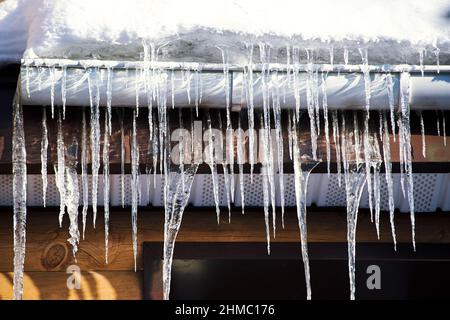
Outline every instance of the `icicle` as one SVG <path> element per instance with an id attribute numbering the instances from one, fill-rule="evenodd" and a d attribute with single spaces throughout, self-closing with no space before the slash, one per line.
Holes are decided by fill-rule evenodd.
<path id="1" fill-rule="evenodd" d="M 425 49 L 421 49 L 420 48 L 419 53 L 420 69 L 422 77 L 424 76 L 424 54 L 426 53 Z"/>
<path id="2" fill-rule="evenodd" d="M 98 174 L 100 166 L 100 124 L 99 120 L 100 114 L 100 98 L 98 70 L 94 68 L 88 71 L 88 82 L 90 101 L 90 129 L 91 151 L 92 182 L 92 190 L 91 188 L 92 196 L 93 222 L 94 229 L 96 224 L 97 208 L 98 180 Z M 93 84 L 95 87 L 95 92 L 93 89 Z"/>
<path id="3" fill-rule="evenodd" d="M 48 135 L 47 124 L 46 107 L 42 107 L 42 121 L 41 126 L 42 130 L 41 147 L 41 169 L 42 185 L 42 189 L 43 207 L 46 207 L 46 196 L 48 184 L 47 175 L 47 165 L 48 159 L 47 161 L 48 149 Z"/>
<path id="4" fill-rule="evenodd" d="M 310 120 L 310 126 L 311 140 L 312 152 L 313 160 L 317 160 L 317 138 L 316 121 L 316 117 L 320 115 L 316 114 L 315 103 L 315 89 L 314 72 L 313 68 L 314 68 L 313 62 L 311 54 L 309 50 L 307 50 L 307 78 L 306 82 L 307 104 L 308 113 Z M 297 112 L 297 119 L 299 118 L 299 114 Z"/>
<path id="5" fill-rule="evenodd" d="M 78 227 L 78 219 L 79 197 L 79 190 L 77 170 L 78 156 L 78 144 L 77 139 L 73 138 L 72 144 L 68 146 L 66 155 L 65 174 L 65 183 L 64 187 L 65 193 L 65 203 L 70 222 L 69 231 L 70 237 L 68 241 L 72 246 L 72 253 L 75 258 L 78 250 L 78 246 L 80 238 L 80 235 Z"/>
<path id="6" fill-rule="evenodd" d="M 437 46 L 434 51 L 436 58 L 437 73 L 439 74 L 440 72 L 440 50 Z"/>
<path id="7" fill-rule="evenodd" d="M 331 150 L 330 146 L 329 127 L 328 109 L 327 92 L 326 93 L 327 88 L 326 85 L 327 75 L 323 73 L 321 74 L 322 80 L 321 78 L 322 84 L 322 106 L 324 114 L 324 127 L 326 142 L 327 167 L 327 171 L 328 177 L 330 176 L 330 172 Z"/>
<path id="8" fill-rule="evenodd" d="M 341 185 L 341 158 L 340 141 L 339 126 L 338 115 L 338 111 L 336 110 L 332 110 L 332 124 L 333 136 L 333 140 L 335 147 L 336 160 L 337 170 L 338 184 L 340 188 Z"/>
<path id="9" fill-rule="evenodd" d="M 88 161 L 87 129 L 86 116 L 86 111 L 87 110 L 83 109 L 82 120 L 82 129 L 81 152 L 81 158 L 82 180 L 83 206 L 82 213 L 83 235 L 83 240 L 85 237 L 85 233 L 87 213 L 88 208 L 89 194 L 88 196 L 89 190 L 89 185 L 87 169 Z"/>
<path id="10" fill-rule="evenodd" d="M 300 232 L 302 256 L 304 265 L 307 295 L 307 299 L 310 300 L 311 296 L 310 274 L 307 242 L 307 234 L 306 211 L 306 200 L 308 179 L 311 172 L 319 162 L 315 162 L 304 164 L 303 166 L 306 170 L 304 173 L 302 169 L 301 157 L 297 132 L 296 121 L 294 121 L 293 138 L 294 142 L 293 149 L 294 164 L 295 186 L 295 192 L 298 223 Z"/>
<path id="11" fill-rule="evenodd" d="M 270 173 L 269 172 L 268 165 L 269 159 L 268 161 L 267 155 L 268 151 L 266 150 L 270 147 L 266 144 L 265 129 L 260 129 L 260 144 L 262 148 L 263 153 L 263 157 L 261 160 L 261 174 L 263 181 L 263 203 L 265 224 L 267 245 L 267 251 L 270 256 L 270 233 L 269 210 L 269 205 L 270 201 L 269 194 L 269 181 L 268 177 Z M 260 120 L 260 127 L 264 128 L 263 120 L 263 116 L 261 113 Z"/>
<path id="12" fill-rule="evenodd" d="M 124 118 L 123 109 L 122 112 L 120 119 L 121 140 L 121 149 L 120 153 L 121 161 L 121 175 L 120 179 L 121 183 L 121 204 L 123 209 L 125 205 L 125 140 L 124 125 L 123 116 Z"/>
<path id="13" fill-rule="evenodd" d="M 54 119 L 55 94 L 56 76 L 56 70 L 55 66 L 53 66 L 49 69 L 50 73 L 50 93 L 51 107 L 52 119 Z"/>
<path id="14" fill-rule="evenodd" d="M 113 90 L 112 85 L 113 75 L 113 71 L 111 67 L 107 67 L 107 93 L 106 91 L 107 98 L 107 103 L 108 123 L 108 134 L 111 135 L 111 129 L 112 131 L 111 123 L 112 115 L 111 111 L 112 101 L 112 94 Z"/>
<path id="15" fill-rule="evenodd" d="M 139 77 L 139 70 L 137 69 L 135 69 L 135 105 L 136 117 L 140 116 L 139 115 L 140 99 L 140 95 L 141 85 Z"/>
<path id="16" fill-rule="evenodd" d="M 249 136 L 249 155 L 250 169 L 250 173 L 251 183 L 253 180 L 253 170 L 255 161 L 254 156 L 255 141 L 254 124 L 254 92 L 253 69 L 253 45 L 247 45 L 248 53 L 248 60 L 244 70 L 244 79 L 246 91 L 247 103 L 248 122 Z"/>
<path id="17" fill-rule="evenodd" d="M 392 175 L 392 168 L 390 146 L 390 142 L 388 125 L 386 112 L 383 112 L 383 135 L 382 139 L 383 143 L 383 156 L 385 168 L 385 175 L 387 187 L 388 195 L 388 202 L 390 215 L 390 219 L 391 231 L 394 244 L 394 248 L 396 251 L 396 238 L 394 216 L 394 212 L 395 208 L 394 203 L 393 180 Z"/>
<path id="18" fill-rule="evenodd" d="M 364 76 L 366 103 L 366 111 L 369 112 L 370 108 L 371 91 L 371 87 L 370 70 L 368 60 L 368 50 L 366 49 L 359 48 L 362 60 L 362 64 L 360 68 Z"/>
<path id="19" fill-rule="evenodd" d="M 157 126 L 155 126 L 153 131 L 152 146 L 153 162 L 152 160 L 153 170 L 153 180 L 154 188 L 156 185 L 157 168 L 158 164 L 159 146 L 158 134 L 159 130 Z"/>
<path id="20" fill-rule="evenodd" d="M 220 224 L 220 215 L 218 182 L 217 169 L 217 165 L 215 159 L 215 155 L 217 155 L 217 151 L 215 147 L 215 140 L 217 137 L 212 138 L 214 135 L 212 129 L 211 118 L 210 114 L 209 109 L 206 110 L 207 124 L 207 130 L 209 131 L 208 138 L 208 164 L 211 170 L 211 175 L 213 187 L 213 195 L 215 204 L 217 219 L 217 223 Z"/>
<path id="21" fill-rule="evenodd" d="M 63 131 L 62 124 L 62 120 L 61 111 L 62 110 L 58 109 L 57 130 L 57 166 L 55 171 L 56 185 L 59 192 L 60 198 L 59 226 L 62 227 L 62 223 L 65 210 L 66 201 L 65 197 L 66 193 L 65 174 L 65 148 Z"/>
<path id="22" fill-rule="evenodd" d="M 281 211 L 282 219 L 282 227 L 284 228 L 285 195 L 284 178 L 284 159 L 283 140 L 283 136 L 281 120 L 281 111 L 280 100 L 279 85 L 278 72 L 275 72 L 275 76 L 271 78 L 275 83 L 275 88 L 273 96 L 272 94 L 273 108 L 272 107 L 273 112 L 275 125 L 275 138 L 277 146 L 277 157 L 278 175 Z"/>
<path id="23" fill-rule="evenodd" d="M 412 162 L 411 137 L 410 124 L 410 107 L 409 103 L 410 95 L 410 74 L 406 72 L 402 72 L 400 80 L 400 107 L 401 112 L 399 122 L 399 129 L 401 138 L 400 141 L 400 154 L 402 154 L 404 170 L 406 177 L 407 194 L 409 203 L 412 233 L 412 240 L 414 249 L 415 251 L 415 221 L 413 187 Z M 406 179 L 404 175 L 402 179 Z"/>
<path id="24" fill-rule="evenodd" d="M 389 105 L 390 113 L 391 128 L 394 142 L 396 141 L 395 130 L 395 114 L 394 93 L 394 84 L 391 72 L 386 75 L 386 83 L 388 94 Z"/>
<path id="25" fill-rule="evenodd" d="M 245 163 L 244 146 L 243 130 L 241 126 L 241 117 L 239 116 L 238 128 L 237 133 L 237 160 L 239 168 L 239 182 L 240 188 L 241 202 L 241 206 L 242 214 L 244 214 L 245 208 L 245 199 L 244 194 L 245 196 L 244 183 L 244 175 L 243 164 Z"/>
<path id="26" fill-rule="evenodd" d="M 423 115 L 421 110 L 417 111 L 417 112 L 419 116 L 420 124 L 421 128 L 422 144 L 422 154 L 425 159 L 426 157 L 426 144 L 425 127 L 424 122 Z"/>
<path id="27" fill-rule="evenodd" d="M 14 100 L 13 113 L 13 128 L 12 151 L 13 177 L 13 216 L 14 238 L 14 267 L 13 290 L 13 296 L 14 300 L 18 300 L 22 299 L 23 291 L 23 276 L 26 247 L 26 223 L 27 209 L 26 205 L 27 201 L 27 177 L 26 154 L 26 147 L 23 120 L 23 112 L 20 100 L 20 87 L 18 87 Z"/>
<path id="28" fill-rule="evenodd" d="M 61 89 L 62 103 L 63 111 L 63 119 L 65 119 L 66 107 L 66 98 L 67 74 L 67 66 L 62 66 L 62 70 Z"/>
<path id="29" fill-rule="evenodd" d="M 104 217 L 105 239 L 105 263 L 108 264 L 108 251 L 109 229 L 109 208 L 110 186 L 110 177 L 109 160 L 110 144 L 109 137 L 111 130 L 109 126 L 110 124 L 110 109 L 105 114 L 104 134 L 103 147 L 103 185 L 104 207 Z"/>
<path id="30" fill-rule="evenodd" d="M 334 64 L 334 47 L 331 45 L 329 48 L 330 61 L 329 61 L 332 68 Z"/>
<path id="31" fill-rule="evenodd" d="M 185 174 L 181 174 L 176 172 L 171 172 L 169 177 L 170 183 L 165 204 L 164 242 L 163 279 L 163 299 L 168 301 L 170 293 L 171 275 L 174 248 L 177 235 L 181 226 L 182 219 L 184 210 L 188 202 L 193 181 L 199 164 L 190 164 L 186 166 Z"/>
<path id="32" fill-rule="evenodd" d="M 345 66 L 347 66 L 349 61 L 349 53 L 347 48 L 345 46 L 344 48 L 343 54 L 344 58 L 344 62 Z"/>
<path id="33" fill-rule="evenodd" d="M 373 221 L 373 187 L 371 169 L 372 164 L 371 157 L 371 150 L 369 130 L 369 117 L 370 113 L 366 110 L 364 116 L 364 136 L 363 140 L 364 156 L 364 160 L 366 169 L 365 169 L 367 184 L 368 197 L 370 213 L 371 217 L 371 221 Z"/>
<path id="34" fill-rule="evenodd" d="M 347 204 L 347 230 L 348 252 L 348 261 L 350 285 L 350 299 L 355 300 L 355 290 L 356 286 L 355 281 L 355 272 L 356 266 L 355 262 L 356 252 L 356 230 L 359 204 L 363 189 L 366 182 L 365 175 L 365 164 L 347 163 L 344 168 L 345 184 Z"/>
<path id="35" fill-rule="evenodd" d="M 137 134 L 136 121 L 137 113 L 135 110 L 133 113 L 132 146 L 131 149 L 131 199 L 132 208 L 131 212 L 132 232 L 133 250 L 134 262 L 135 272 L 137 269 L 137 213 L 138 207 L 139 189 L 140 185 L 139 180 L 139 147 L 137 141 Z"/>
<path id="36" fill-rule="evenodd" d="M 264 128 L 263 133 L 264 162 L 267 167 L 267 173 L 268 185 L 270 189 L 270 198 L 272 209 L 272 224 L 274 236 L 275 238 L 276 228 L 276 217 L 275 194 L 274 171 L 273 146 L 271 132 L 270 109 L 270 98 L 268 82 L 269 69 L 268 68 L 270 49 L 265 44 L 261 43 L 259 44 L 260 51 L 260 58 L 263 66 L 261 74 L 263 98 L 263 114 L 261 128 Z"/>
<path id="37" fill-rule="evenodd" d="M 371 166 L 374 170 L 373 177 L 373 187 L 375 207 L 375 221 L 378 240 L 380 239 L 380 231 L 379 227 L 380 215 L 380 199 L 381 201 L 380 178 L 381 156 L 379 148 L 378 141 L 375 134 L 371 138 Z"/>
<path id="38" fill-rule="evenodd" d="M 293 160 L 292 148 L 293 144 L 292 127 L 293 127 L 292 120 L 292 112 L 289 108 L 288 113 L 288 140 L 289 154 L 290 160 Z"/>
<path id="39" fill-rule="evenodd" d="M 219 139 L 219 142 L 221 151 L 220 158 L 222 161 L 222 165 L 224 178 L 224 182 L 226 198 L 228 211 L 229 220 L 229 224 L 231 221 L 231 206 L 230 185 L 230 178 L 226 161 L 227 161 L 227 156 L 223 158 L 223 152 L 224 148 L 223 139 Z M 221 114 L 219 111 L 218 113 L 219 130 L 222 134 L 223 130 L 222 125 L 222 119 Z"/>

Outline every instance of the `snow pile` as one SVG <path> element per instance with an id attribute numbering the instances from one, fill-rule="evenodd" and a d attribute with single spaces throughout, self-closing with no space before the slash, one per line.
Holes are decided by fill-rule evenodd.
<path id="1" fill-rule="evenodd" d="M 444 57 L 446 49 L 450 49 L 450 21 L 447 15 L 450 9 L 450 0 L 423 1 L 419 0 L 392 1 L 388 0 L 317 0 L 313 1 L 303 0 L 250 0 L 242 1 L 216 0 L 198 0 L 186 1 L 180 0 L 148 1 L 130 0 L 125 2 L 118 0 L 7 0 L 0 3 L 0 61 L 18 61 L 24 51 L 28 58 L 42 57 L 84 59 L 93 57 L 113 59 L 140 59 L 143 38 L 165 48 L 160 49 L 161 58 L 167 60 L 221 62 L 221 54 L 216 46 L 224 47 L 233 53 L 230 62 L 242 62 L 243 56 L 239 54 L 248 43 L 265 42 L 275 49 L 272 57 L 286 57 L 281 51 L 288 45 L 320 49 L 333 45 L 337 51 L 345 47 L 365 46 L 369 48 L 371 61 L 382 63 L 418 63 L 407 59 L 419 58 L 418 49 L 428 49 L 428 57 L 432 61 L 434 48 L 439 47 Z M 357 48 L 349 59 L 360 57 Z"/>

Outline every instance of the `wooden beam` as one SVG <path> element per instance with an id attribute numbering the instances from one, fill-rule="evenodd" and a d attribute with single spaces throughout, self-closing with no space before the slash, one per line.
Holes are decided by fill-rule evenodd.
<path id="1" fill-rule="evenodd" d="M 422 138 L 417 114 L 412 113 L 411 127 L 412 133 L 411 140 L 414 163 L 447 165 L 442 173 L 450 171 L 450 146 L 444 146 L 443 137 L 437 135 L 435 111 L 424 112 L 426 131 L 427 157 L 422 157 Z M 26 106 L 24 110 L 24 120 L 27 150 L 28 173 L 40 173 L 41 139 L 41 130 L 42 106 Z M 110 141 L 110 155 L 111 173 L 118 173 L 120 169 L 121 128 L 119 119 L 119 115 L 124 109 L 124 123 L 126 163 L 130 163 L 130 140 L 132 108 L 114 108 L 112 120 L 112 135 Z M 0 173 L 11 173 L 11 147 L 12 121 L 9 115 L 10 110 L 5 110 L 6 117 L 0 118 L 0 162 Z M 149 149 L 148 112 L 146 108 L 142 108 L 137 123 L 137 137 L 140 150 L 140 162 L 144 173 L 145 166 L 151 164 L 153 158 L 152 153 Z M 81 147 L 81 131 L 82 107 L 78 108 L 67 108 L 66 113 L 66 118 L 63 122 L 65 142 L 70 144 L 75 137 Z M 49 148 L 49 173 L 53 173 L 53 165 L 57 162 L 56 139 L 57 134 L 56 119 L 52 119 L 48 107 L 47 109 Z M 306 154 L 311 154 L 311 142 L 308 116 L 304 115 L 299 130 L 300 149 Z M 285 167 L 288 172 L 292 166 L 289 158 L 287 131 L 287 114 L 286 112 L 282 113 L 284 142 L 284 156 Z M 323 127 L 318 138 L 318 156 L 326 162 L 326 141 Z M 172 130 L 179 128 L 178 114 L 177 110 L 169 110 L 170 126 Z M 398 138 L 395 143 L 391 135 L 391 153 L 393 162 L 399 162 L 399 153 Z M 221 112 L 222 123 L 226 119 L 224 111 L 212 110 L 211 114 L 213 121 L 213 128 L 219 128 L 218 114 Z M 188 109 L 183 111 L 184 128 L 190 130 L 191 114 Z M 374 111 L 371 120 L 371 132 L 378 132 L 378 114 Z M 335 147 L 331 135 L 331 162 L 336 162 Z M 232 113 L 232 120 L 233 128 L 237 128 L 239 113 Z M 194 120 L 202 122 L 206 128 L 205 114 L 201 113 L 197 119 L 194 115 Z M 242 114 L 243 120 L 243 129 L 246 129 L 246 116 Z M 347 124 L 348 128 L 352 129 L 353 121 L 348 120 Z M 426 171 L 428 166 L 417 168 Z M 103 118 L 100 121 L 103 132 Z M 225 128 L 227 124 L 223 123 L 221 127 Z M 321 117 L 321 125 L 323 126 L 323 118 Z M 443 129 L 441 124 L 440 130 L 442 134 Z M 361 111 L 358 118 L 362 118 Z M 257 130 L 259 121 L 256 121 Z M 330 123 L 330 136 L 332 132 Z M 347 115 L 351 116 L 351 110 Z M 245 146 L 248 147 L 248 139 Z M 129 166 L 125 170 L 130 171 Z M 89 122 L 89 111 L 87 117 Z"/>
<path id="2" fill-rule="evenodd" d="M 248 210 L 243 216 L 238 209 L 233 211 L 230 225 L 225 210 L 223 210 L 220 226 L 216 222 L 214 209 L 191 209 L 186 210 L 177 242 L 261 242 L 261 248 L 265 248 L 266 241 L 263 210 Z M 58 208 L 44 210 L 30 209 L 28 215 L 25 271 L 65 271 L 67 267 L 75 263 L 68 241 L 68 220 L 66 215 L 62 229 L 58 224 Z M 83 270 L 134 270 L 131 230 L 130 213 L 126 210 L 112 210 L 110 220 L 109 255 L 109 264 L 105 264 L 104 236 L 102 216 L 102 211 L 98 213 L 96 230 L 92 228 L 91 216 L 89 216 L 85 239 L 80 242 L 76 264 Z M 310 208 L 308 212 L 308 239 L 309 243 L 320 242 L 346 242 L 346 215 L 343 209 L 322 210 Z M 416 239 L 418 243 L 450 243 L 450 214 L 416 214 Z M 163 213 L 161 209 L 140 209 L 138 220 L 138 269 L 142 269 L 142 242 L 161 242 L 163 238 Z M 12 212 L 3 210 L 0 215 L 0 271 L 13 271 Z M 285 230 L 278 223 L 275 242 L 299 242 L 298 224 L 295 210 L 289 208 L 286 213 Z M 360 210 L 358 225 L 357 240 L 361 242 L 378 242 L 374 224 L 370 223 L 370 217 L 367 210 Z M 398 243 L 411 243 L 411 229 L 408 214 L 397 213 L 395 218 Z M 380 226 L 381 242 L 392 243 L 388 214 L 382 213 Z"/>
<path id="3" fill-rule="evenodd" d="M 142 299 L 142 272 L 126 271 L 89 271 L 81 270 L 80 289 L 69 289 L 67 286 L 67 281 L 70 274 L 63 272 L 47 271 L 49 272 L 26 272 L 23 279 L 24 291 L 23 299 L 28 300 L 135 300 Z M 13 272 L 0 272 L 0 300 L 11 300 L 13 292 Z"/>

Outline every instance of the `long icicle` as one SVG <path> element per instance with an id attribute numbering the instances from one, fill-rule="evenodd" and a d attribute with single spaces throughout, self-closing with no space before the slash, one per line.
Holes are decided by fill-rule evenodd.
<path id="1" fill-rule="evenodd" d="M 137 132 L 136 121 L 137 113 L 135 110 L 133 113 L 132 144 L 131 151 L 131 193 L 131 201 L 132 207 L 131 212 L 132 234 L 133 250 L 134 262 L 134 266 L 135 272 L 137 269 L 137 249 L 138 251 L 137 242 L 137 218 L 138 204 L 139 192 L 138 188 L 140 187 L 139 178 L 139 147 L 137 141 Z"/>
<path id="2" fill-rule="evenodd" d="M 65 212 L 66 198 L 65 167 L 65 147 L 63 129 L 62 124 L 62 120 L 61 109 L 58 109 L 57 128 L 57 165 L 55 169 L 56 186 L 59 192 L 60 200 L 59 223 L 60 227 L 62 227 L 63 216 Z"/>
<path id="3" fill-rule="evenodd" d="M 14 237 L 14 265 L 13 294 L 14 300 L 18 300 L 22 299 L 23 293 L 23 273 L 24 269 L 26 237 L 27 197 L 27 177 L 26 154 L 26 147 L 23 120 L 23 112 L 20 98 L 21 92 L 19 84 L 15 97 L 13 111 L 13 129 L 12 152 L 13 174 L 13 215 Z"/>
<path id="4" fill-rule="evenodd" d="M 48 184 L 47 173 L 48 151 L 48 140 L 47 117 L 47 112 L 46 107 L 42 107 L 42 119 L 41 126 L 42 130 L 41 149 L 41 169 L 42 187 L 42 191 L 43 207 L 46 207 L 46 197 Z"/>
<path id="5" fill-rule="evenodd" d="M 98 69 L 95 68 L 88 70 L 88 79 L 90 102 L 90 129 L 91 151 L 92 184 L 92 190 L 91 188 L 92 196 L 93 222 L 94 229 L 96 224 L 97 210 L 98 182 L 100 163 L 100 124 L 99 120 L 100 114 L 100 98 Z M 93 84 L 95 87 L 95 92 L 93 89 Z M 95 78 L 92 81 L 91 77 Z"/>
<path id="6" fill-rule="evenodd" d="M 402 72 L 400 80 L 400 117 L 399 121 L 400 127 L 400 133 L 402 137 L 400 140 L 400 153 L 402 154 L 404 169 L 404 178 L 406 179 L 407 195 L 409 203 L 412 235 L 412 240 L 414 251 L 415 249 L 415 211 L 413 189 L 414 191 L 412 168 L 412 154 L 411 141 L 410 118 L 410 107 L 409 103 L 410 95 L 410 74 L 407 72 Z"/>
<path id="7" fill-rule="evenodd" d="M 103 148 L 103 185 L 104 207 L 104 219 L 105 241 L 105 263 L 108 264 L 108 258 L 109 224 L 109 219 L 110 213 L 109 211 L 110 183 L 109 154 L 110 150 L 110 142 L 109 138 L 111 130 L 110 125 L 111 121 L 110 116 L 110 110 L 105 111 L 104 135 Z"/>
<path id="8" fill-rule="evenodd" d="M 85 238 L 85 233 L 86 225 L 87 213 L 89 202 L 89 185 L 87 169 L 88 163 L 88 144 L 86 116 L 86 109 L 83 109 L 82 118 L 82 128 L 81 151 L 81 158 L 82 180 L 83 206 L 82 211 L 83 238 Z"/>
<path id="9" fill-rule="evenodd" d="M 383 143 L 383 156 L 385 168 L 385 175 L 387 187 L 388 195 L 388 202 L 390 215 L 390 219 L 391 231 L 394 244 L 394 249 L 396 252 L 396 238 L 395 225 L 394 214 L 395 208 L 393 187 L 392 168 L 391 156 L 390 147 L 390 142 L 388 125 L 387 116 L 386 112 L 383 112 L 383 135 L 382 139 Z"/>

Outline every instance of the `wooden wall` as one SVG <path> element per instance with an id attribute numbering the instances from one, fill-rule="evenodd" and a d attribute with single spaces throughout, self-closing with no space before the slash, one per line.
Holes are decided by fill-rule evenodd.
<path id="1" fill-rule="evenodd" d="M 76 263 L 72 255 L 70 244 L 66 241 L 68 237 L 68 220 L 66 215 L 62 229 L 58 224 L 58 208 L 45 210 L 30 209 L 28 215 L 27 238 L 27 248 L 24 283 L 24 299 L 142 299 L 142 242 L 158 242 L 162 241 L 163 215 L 161 209 L 143 209 L 139 210 L 138 227 L 139 250 L 137 269 L 135 273 L 133 259 L 130 214 L 128 210 L 113 210 L 111 214 L 109 245 L 109 264 L 105 264 L 104 235 L 102 213 L 99 212 L 96 230 L 92 228 L 92 219 L 90 215 L 85 240 L 81 241 Z M 222 210 L 222 222 L 217 226 L 214 209 L 188 209 L 179 234 L 178 241 L 211 242 L 230 242 L 237 241 L 260 242 L 263 251 L 266 245 L 263 210 L 250 210 L 243 216 L 238 209 L 234 211 L 229 225 L 226 210 Z M 320 210 L 311 208 L 308 212 L 308 242 L 346 242 L 346 218 L 345 211 L 341 209 Z M 4 209 L 0 214 L 0 299 L 12 299 L 13 248 L 12 215 L 11 209 Z M 417 243 L 450 243 L 450 214 L 441 213 L 417 214 Z M 286 214 L 286 229 L 279 226 L 275 242 L 299 242 L 299 236 L 295 210 L 289 209 Z M 371 223 L 368 212 L 363 210 L 359 213 L 357 238 L 359 242 L 376 242 L 375 226 Z M 409 215 L 400 213 L 396 215 L 397 241 L 407 243 L 411 242 Z M 67 277 L 66 270 L 72 263 L 80 267 L 82 278 L 80 290 L 69 290 L 66 285 Z M 388 214 L 384 212 L 381 219 L 381 242 L 392 242 Z"/>

